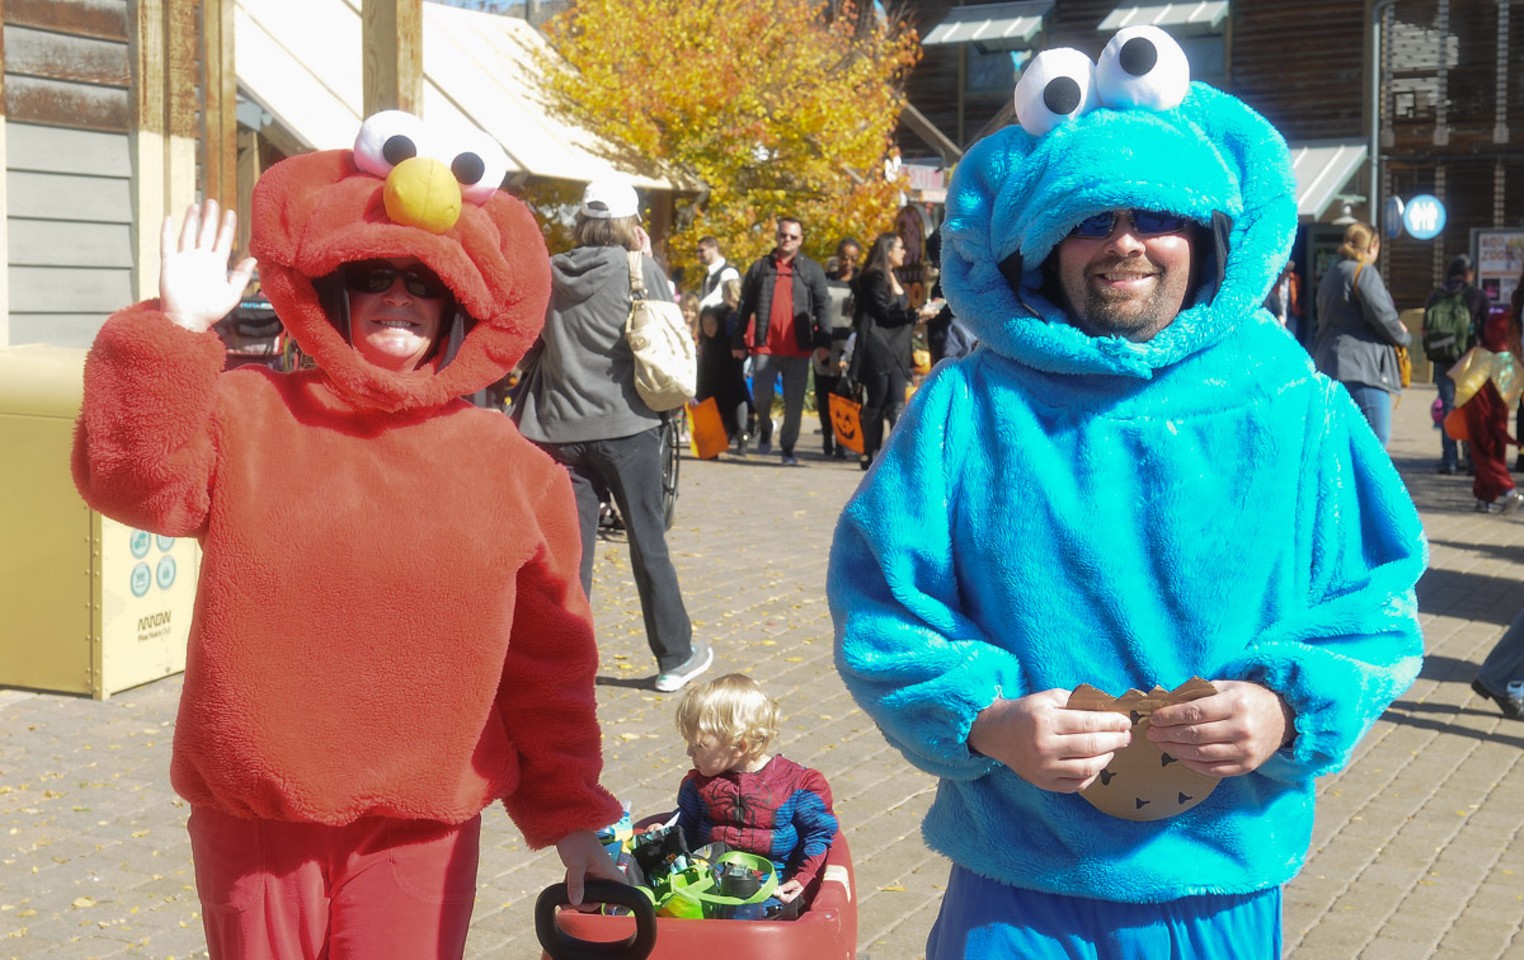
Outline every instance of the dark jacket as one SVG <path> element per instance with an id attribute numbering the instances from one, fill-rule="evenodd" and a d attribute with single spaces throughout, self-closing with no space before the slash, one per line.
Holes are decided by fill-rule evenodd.
<path id="1" fill-rule="evenodd" d="M 859 381 L 869 373 L 897 369 L 908 378 L 912 367 L 912 337 L 918 312 L 910 307 L 906 294 L 893 295 L 887 275 L 883 271 L 873 270 L 861 274 L 855 282 L 855 307 L 854 328 L 857 338 L 851 363 L 850 376 Z"/>
<path id="2" fill-rule="evenodd" d="M 745 426 L 737 421 L 736 409 L 749 401 L 743 368 L 744 361 L 732 355 L 730 331 L 734 322 L 734 313 L 722 306 L 706 308 L 700 316 L 715 316 L 720 324 L 714 336 L 705 335 L 700 327 L 696 402 L 714 397 L 728 432 L 733 434 L 738 426 Z"/>
<path id="3" fill-rule="evenodd" d="M 805 350 L 829 346 L 831 325 L 828 316 L 829 294 L 824 270 L 819 264 L 800 253 L 793 259 L 794 277 L 792 291 L 795 331 L 799 348 Z M 753 263 L 743 278 L 737 324 L 731 342 L 735 349 L 750 349 L 766 344 L 773 291 L 777 273 L 774 257 L 771 253 Z M 753 328 L 752 341 L 748 343 L 746 337 L 748 327 Z"/>
<path id="4" fill-rule="evenodd" d="M 1486 294 L 1474 286 L 1467 285 L 1463 278 L 1457 277 L 1450 279 L 1443 285 L 1432 292 L 1425 305 L 1425 309 L 1432 308 L 1440 298 L 1447 296 L 1464 287 L 1463 299 L 1472 317 L 1471 340 L 1474 345 L 1482 335 L 1491 304 Z"/>

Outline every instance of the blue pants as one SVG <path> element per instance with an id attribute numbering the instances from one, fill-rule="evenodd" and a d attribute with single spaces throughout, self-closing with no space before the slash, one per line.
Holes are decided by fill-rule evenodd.
<path id="1" fill-rule="evenodd" d="M 1454 380 L 1436 366 L 1434 370 L 1434 377 L 1439 398 L 1442 404 L 1443 413 L 1447 416 L 1453 411 L 1456 391 Z M 1458 442 L 1441 428 L 1442 455 L 1440 465 L 1452 468 L 1458 468 Z"/>
<path id="2" fill-rule="evenodd" d="M 811 364 L 810 356 L 785 356 L 766 354 L 755 354 L 752 359 L 753 367 L 752 389 L 758 418 L 758 443 L 769 446 L 773 441 L 772 408 L 776 379 L 781 374 L 783 385 L 784 415 L 779 443 L 782 453 L 792 456 L 800 431 Z"/>
<path id="3" fill-rule="evenodd" d="M 1247 895 L 1203 895 L 1155 904 L 1123 903 L 1035 892 L 988 880 L 954 864 L 937 920 L 928 939 L 926 960 L 984 960 L 988 958 L 1029 958 L 1033 960 L 1208 960 L 1278 960 L 1281 952 L 1281 892 L 1279 887 Z"/>
<path id="4" fill-rule="evenodd" d="M 1391 394 L 1383 388 L 1347 381 L 1344 385 L 1366 418 L 1384 449 L 1390 440 L 1391 411 Z"/>
<path id="5" fill-rule="evenodd" d="M 1489 653 L 1478 671 L 1478 680 L 1496 696 L 1507 695 L 1510 682 L 1524 681 L 1524 611 L 1520 611 Z"/>

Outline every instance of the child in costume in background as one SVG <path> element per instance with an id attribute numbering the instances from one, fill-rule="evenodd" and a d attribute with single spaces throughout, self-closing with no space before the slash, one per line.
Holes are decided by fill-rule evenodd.
<path id="1" fill-rule="evenodd" d="M 1514 440 L 1508 436 L 1509 415 L 1516 404 L 1499 392 L 1499 383 L 1507 385 L 1506 373 L 1494 372 L 1462 407 L 1469 438 L 1469 446 L 1474 473 L 1473 492 L 1478 513 L 1510 512 L 1524 502 L 1524 495 L 1516 488 L 1508 468 L 1508 447 Z M 1519 303 L 1516 297 L 1513 308 L 1495 307 L 1489 312 L 1479 332 L 1479 347 L 1496 355 L 1508 354 L 1498 359 L 1500 372 L 1518 363 L 1521 357 Z"/>
<path id="2" fill-rule="evenodd" d="M 418 119 L 391 110 L 367 119 L 353 148 L 301 155 L 272 166 L 253 188 L 251 250 L 258 258 L 264 290 L 314 368 L 282 374 L 254 365 L 223 373 L 226 351 L 211 326 L 237 303 L 255 261 L 228 270 L 235 218 L 192 206 L 180 232 L 164 224 L 160 297 L 120 311 L 104 324 L 88 357 L 73 461 L 76 485 L 92 508 L 142 529 L 201 541 L 203 555 L 170 776 L 191 809 L 188 828 L 211 960 L 457 960 L 463 955 L 475 894 L 482 809 L 499 799 L 533 848 L 556 844 L 574 903 L 587 876 L 620 879 L 592 830 L 618 816 L 620 805 L 598 783 L 601 761 L 593 682 L 597 659 L 590 610 L 578 580 L 581 538 L 567 475 L 518 433 L 508 418 L 459 399 L 503 377 L 541 328 L 550 287 L 547 251 L 527 207 L 498 190 L 507 158 L 493 141 L 458 142 L 453 157 Z"/>
<path id="3" fill-rule="evenodd" d="M 754 680 L 742 674 L 728 674 L 688 691 L 678 705 L 676 722 L 694 765 L 680 786 L 678 823 L 691 849 L 714 842 L 771 859 L 781 881 L 774 895 L 786 906 L 782 918 L 793 918 L 801 912 L 838 829 L 828 784 L 822 774 L 767 751 L 778 732 L 779 706 Z"/>
<path id="4" fill-rule="evenodd" d="M 751 400 L 745 383 L 744 361 L 735 357 L 731 350 L 731 331 L 740 294 L 740 280 L 726 280 L 721 283 L 721 304 L 704 308 L 701 314 L 698 344 L 698 375 L 696 401 L 714 397 L 729 438 L 738 455 L 745 455 L 749 437 L 751 415 Z"/>

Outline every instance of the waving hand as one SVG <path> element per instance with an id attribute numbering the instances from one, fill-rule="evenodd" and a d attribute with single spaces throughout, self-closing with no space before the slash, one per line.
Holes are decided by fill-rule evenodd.
<path id="1" fill-rule="evenodd" d="M 223 212 L 219 228 L 219 207 L 216 201 L 208 199 L 203 210 L 197 203 L 189 206 L 177 238 L 172 216 L 166 217 L 161 234 L 160 300 L 163 311 L 175 324 L 196 332 L 204 332 L 234 308 L 251 278 L 255 265 L 254 258 L 245 258 L 229 273 L 228 266 L 236 224 L 236 213 L 231 210 Z"/>

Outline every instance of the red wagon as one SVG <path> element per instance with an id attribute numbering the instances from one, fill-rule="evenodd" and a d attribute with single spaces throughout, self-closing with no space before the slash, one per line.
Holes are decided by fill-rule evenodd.
<path id="1" fill-rule="evenodd" d="M 691 960 L 702 956 L 727 960 L 854 960 L 857 935 L 857 915 L 855 881 L 849 847 L 838 831 L 822 868 L 819 886 L 808 910 L 795 921 L 700 920 L 657 917 L 644 894 L 632 887 L 608 883 L 589 883 L 587 900 L 617 903 L 634 908 L 636 915 L 610 916 L 560 909 L 566 903 L 564 883 L 553 885 L 541 893 L 535 911 L 536 930 L 548 960 L 644 960 Z"/>

